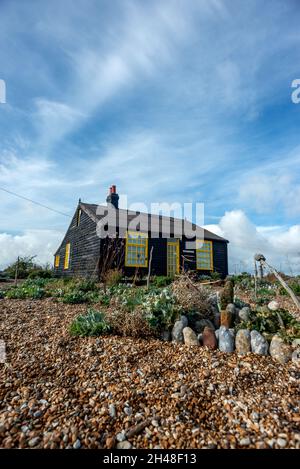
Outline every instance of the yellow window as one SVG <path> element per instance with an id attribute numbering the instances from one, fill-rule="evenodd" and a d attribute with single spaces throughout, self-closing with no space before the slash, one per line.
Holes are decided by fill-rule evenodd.
<path id="1" fill-rule="evenodd" d="M 55 266 L 56 268 L 59 267 L 60 261 L 60 255 L 56 255 L 55 258 Z"/>
<path id="2" fill-rule="evenodd" d="M 65 251 L 64 268 L 64 269 L 68 269 L 69 268 L 70 252 L 70 243 L 67 243 L 66 246 Z"/>
<path id="3" fill-rule="evenodd" d="M 148 267 L 148 235 L 145 233 L 129 231 L 127 232 L 126 241 L 125 266 L 130 267 Z"/>
<path id="4" fill-rule="evenodd" d="M 180 269 L 179 260 L 179 240 L 173 240 L 167 242 L 167 275 L 172 277 L 174 275 L 179 273 L 179 267 Z"/>
<path id="5" fill-rule="evenodd" d="M 78 209 L 77 213 L 76 226 L 79 226 L 81 217 L 82 210 L 80 209 Z"/>
<path id="6" fill-rule="evenodd" d="M 213 270 L 213 248 L 212 241 L 205 241 L 197 240 L 196 251 L 196 265 L 198 270 Z"/>

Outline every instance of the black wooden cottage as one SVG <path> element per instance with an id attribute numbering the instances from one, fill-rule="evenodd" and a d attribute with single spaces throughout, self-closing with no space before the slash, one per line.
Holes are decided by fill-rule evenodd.
<path id="1" fill-rule="evenodd" d="M 196 225 L 176 218 L 131 211 L 117 208 L 119 198 L 115 186 L 111 186 L 107 201 L 107 206 L 79 202 L 69 227 L 61 244 L 55 254 L 54 267 L 56 276 L 72 276 L 98 278 L 109 268 L 117 267 L 122 269 L 125 275 L 129 277 L 138 274 L 142 275 L 148 273 L 149 263 L 151 257 L 151 274 L 171 276 L 179 272 L 181 268 L 196 271 L 203 275 L 209 275 L 212 271 L 220 273 L 223 278 L 228 274 L 228 267 L 227 240 L 204 229 L 202 231 L 202 240 L 196 240 L 191 248 L 192 239 L 183 235 L 177 236 L 179 226 L 184 223 L 190 225 L 190 229 L 196 230 Z M 105 224 L 105 217 L 110 206 L 115 214 L 115 233 L 111 232 L 110 221 Z"/>

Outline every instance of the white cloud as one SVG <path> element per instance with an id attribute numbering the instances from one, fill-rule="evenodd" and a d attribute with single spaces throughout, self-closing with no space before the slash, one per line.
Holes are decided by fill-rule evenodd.
<path id="1" fill-rule="evenodd" d="M 13 235 L 5 233 L 0 233 L 0 269 L 4 268 L 8 265 L 16 260 L 18 256 L 37 256 L 35 260 L 43 265 L 48 262 L 53 263 L 53 256 L 61 241 L 63 236 L 62 232 L 51 230 L 28 230 L 19 235 Z"/>
<path id="2" fill-rule="evenodd" d="M 283 166 L 280 170 L 273 169 L 271 174 L 263 169 L 259 168 L 256 172 L 256 175 L 248 174 L 240 184 L 239 194 L 241 201 L 249 207 L 253 207 L 258 213 L 272 213 L 275 208 L 282 210 L 289 215 L 296 215 L 300 213 L 300 205 L 294 202 L 300 199 L 300 183 L 296 180 L 297 174 L 286 171 Z"/>
<path id="3" fill-rule="evenodd" d="M 271 265 L 285 272 L 296 274 L 300 273 L 300 225 L 295 225 L 288 228 L 279 226 L 277 227 L 257 227 L 249 220 L 244 212 L 239 209 L 234 211 L 226 212 L 217 225 L 206 225 L 207 229 L 229 240 L 229 267 L 231 272 L 244 270 L 253 271 L 253 258 L 256 253 L 263 253 Z"/>

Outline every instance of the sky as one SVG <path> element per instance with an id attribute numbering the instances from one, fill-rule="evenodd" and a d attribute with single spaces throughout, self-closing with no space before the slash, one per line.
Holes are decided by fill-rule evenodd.
<path id="1" fill-rule="evenodd" d="M 300 3 L 296 0 L 175 0 L 130 1 L 122 0 L 51 0 L 0 0 L 0 78 L 6 84 L 6 104 L 0 104 L 0 187 L 41 203 L 68 215 L 73 215 L 79 198 L 88 203 L 104 203 L 109 185 L 116 184 L 120 194 L 126 194 L 130 203 L 181 202 L 205 203 L 205 227 L 229 240 L 230 272 L 252 270 L 254 253 L 262 251 L 275 267 L 288 273 L 300 273 L 300 104 L 292 102 L 292 81 L 300 78 Z M 70 221 L 67 216 L 48 210 L 0 190 L 1 211 L 0 224 L 0 270 L 20 255 L 36 255 L 40 263 L 51 262 Z"/>

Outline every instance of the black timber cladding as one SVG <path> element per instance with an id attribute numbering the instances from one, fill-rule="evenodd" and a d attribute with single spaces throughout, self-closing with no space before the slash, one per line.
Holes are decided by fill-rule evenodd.
<path id="1" fill-rule="evenodd" d="M 59 248 L 55 254 L 60 255 L 60 266 L 54 270 L 57 276 L 62 276 L 97 277 L 98 273 L 98 263 L 101 262 L 101 240 L 97 235 L 97 223 L 106 213 L 107 207 L 103 207 L 103 215 L 98 216 L 96 212 L 98 206 L 94 204 L 85 204 L 81 203 L 78 206 L 65 236 Z M 171 222 L 171 238 L 173 235 L 174 219 L 170 217 L 157 216 L 156 224 L 159 228 L 159 238 L 151 238 L 151 232 L 148 233 L 149 238 L 148 243 L 148 256 L 153 245 L 153 252 L 151 269 L 152 274 L 161 275 L 167 275 L 167 240 L 163 235 L 163 231 L 162 220 L 168 218 Z M 203 229 L 204 239 L 212 241 L 213 247 L 213 265 L 214 271 L 219 272 L 224 278 L 228 273 L 227 240 L 206 230 Z M 189 270 L 196 270 L 196 251 L 185 248 L 187 239 L 183 238 L 180 242 L 180 265 Z M 139 215 L 141 220 L 146 217 L 150 227 L 151 214 L 139 214 L 139 212 L 130 212 L 119 209 L 117 213 L 127 212 L 129 224 Z M 69 268 L 65 270 L 64 267 L 65 249 L 68 242 L 70 243 L 70 257 Z M 131 276 L 137 268 L 134 267 L 123 267 L 125 275 Z M 79 226 L 77 226 L 78 209 L 82 211 Z M 148 268 L 138 268 L 141 273 L 146 273 Z M 211 272 L 202 270 L 198 274 L 208 274 Z M 190 223 L 191 227 L 195 230 L 196 224 Z"/>

